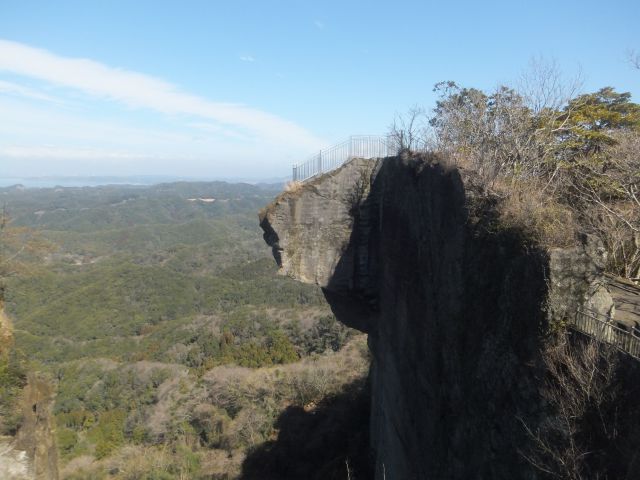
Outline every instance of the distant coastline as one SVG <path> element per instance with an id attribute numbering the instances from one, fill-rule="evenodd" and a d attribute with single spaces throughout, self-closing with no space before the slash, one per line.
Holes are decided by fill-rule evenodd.
<path id="1" fill-rule="evenodd" d="M 149 186 L 164 183 L 170 183 L 183 181 L 188 182 L 198 182 L 221 181 L 230 183 L 269 184 L 281 183 L 284 184 L 287 179 L 281 178 L 257 179 L 232 178 L 198 177 L 157 176 L 151 175 L 137 175 L 135 176 L 55 176 L 31 177 L 0 177 L 0 188 L 21 185 L 27 188 L 50 188 L 58 186 L 63 187 L 94 187 L 108 185 L 120 185 Z"/>

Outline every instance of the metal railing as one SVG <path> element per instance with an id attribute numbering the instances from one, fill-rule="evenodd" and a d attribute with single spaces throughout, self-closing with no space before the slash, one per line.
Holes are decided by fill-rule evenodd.
<path id="1" fill-rule="evenodd" d="M 640 360 L 640 333 L 633 327 L 624 328 L 607 317 L 588 310 L 578 310 L 573 325 L 575 329 L 599 341 L 613 345 L 618 349 Z"/>
<path id="2" fill-rule="evenodd" d="M 392 137 L 375 135 L 361 135 L 359 136 L 352 136 L 346 140 L 325 150 L 322 150 L 307 160 L 293 166 L 293 173 L 292 177 L 294 181 L 303 181 L 313 177 L 330 171 L 339 167 L 349 160 L 355 158 L 381 158 L 398 154 L 399 149 Z"/>

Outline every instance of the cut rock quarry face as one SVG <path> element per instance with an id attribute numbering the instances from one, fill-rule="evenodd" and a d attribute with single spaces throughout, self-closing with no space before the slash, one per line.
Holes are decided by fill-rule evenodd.
<path id="1" fill-rule="evenodd" d="M 516 479 L 536 478 L 536 470 L 521 454 L 533 440 L 522 427 L 523 422 L 534 427 L 543 420 L 541 334 L 553 323 L 563 323 L 584 305 L 606 315 L 614 303 L 605 285 L 603 249 L 596 238 L 584 237 L 572 248 L 549 250 L 536 247 L 518 232 L 500 226 L 494 203 L 473 181 L 472 175 L 444 166 L 436 157 L 406 155 L 381 159 L 356 159 L 331 172 L 301 184 L 295 191 L 283 193 L 259 214 L 265 240 L 271 246 L 282 274 L 321 286 L 339 321 L 369 333 L 372 391 L 371 444 L 376 457 L 376 478 Z"/>

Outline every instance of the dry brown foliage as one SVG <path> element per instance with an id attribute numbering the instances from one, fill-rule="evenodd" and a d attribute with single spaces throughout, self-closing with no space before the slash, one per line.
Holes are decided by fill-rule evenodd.
<path id="1" fill-rule="evenodd" d="M 498 177 L 492 183 L 491 190 L 499 195 L 503 200 L 499 203 L 500 223 L 506 228 L 520 229 L 525 232 L 539 244 L 548 248 L 553 247 L 567 247 L 575 243 L 575 237 L 578 226 L 574 212 L 555 198 L 552 194 L 545 190 L 545 182 L 535 179 L 502 178 Z"/>
<path id="2" fill-rule="evenodd" d="M 612 440 L 616 433 L 615 419 L 608 418 L 603 408 L 609 403 L 615 400 L 617 394 L 614 381 L 617 364 L 617 354 L 614 347 L 588 339 L 576 339 L 572 342 L 564 335 L 558 340 L 551 340 L 543 352 L 543 361 L 547 371 L 547 378 L 542 391 L 542 397 L 550 408 L 545 419 L 534 429 L 522 421 L 523 426 L 533 442 L 533 448 L 521 453 L 533 466 L 550 477 L 571 480 L 582 480 L 607 477 L 602 472 L 596 472 L 589 461 L 592 454 L 592 446 L 584 434 L 588 431 L 599 431 Z M 597 425 L 593 425 L 595 417 Z"/>
<path id="3" fill-rule="evenodd" d="M 182 367 L 172 369 L 172 375 L 160 385 L 156 404 L 151 408 L 145 421 L 147 432 L 158 444 L 135 445 L 127 443 L 100 461 L 90 454 L 74 459 L 63 467 L 62 478 L 101 478 L 105 471 L 112 472 L 109 477 L 115 480 L 129 480 L 145 478 L 170 472 L 176 478 L 195 478 L 188 472 L 187 457 L 197 458 L 199 462 L 199 478 L 238 478 L 247 453 L 267 441 L 274 440 L 278 434 L 276 421 L 283 411 L 290 407 L 303 408 L 307 411 L 359 379 L 366 378 L 369 366 L 368 352 L 365 335 L 357 335 L 337 353 L 331 350 L 308 357 L 296 363 L 256 369 L 233 366 L 219 366 L 206 371 L 201 378 L 191 375 Z M 141 375 L 149 374 L 157 367 L 170 365 L 151 362 L 139 362 L 132 367 Z M 185 472 L 177 477 L 175 471 Z"/>
<path id="4" fill-rule="evenodd" d="M 609 272 L 638 281 L 640 275 L 640 133 L 623 131 L 612 135 L 616 143 L 608 147 L 596 158 L 582 158 L 571 171 L 570 183 L 574 204 L 581 213 L 581 221 L 602 239 L 609 254 Z"/>

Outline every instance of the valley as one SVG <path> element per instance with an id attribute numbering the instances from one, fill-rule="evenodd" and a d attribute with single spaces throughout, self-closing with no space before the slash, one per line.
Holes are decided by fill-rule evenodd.
<path id="1" fill-rule="evenodd" d="M 336 322 L 319 288 L 276 275 L 277 268 L 264 245 L 255 212 L 277 194 L 280 188 L 216 182 L 164 184 L 153 186 L 110 186 L 77 188 L 25 189 L 16 186 L 0 189 L 0 197 L 9 220 L 3 232 L 3 257 L 11 259 L 6 275 L 6 312 L 14 322 L 15 354 L 25 371 L 36 371 L 57 389 L 53 409 L 60 478 L 76 479 L 87 478 L 237 478 L 249 451 L 278 439 L 277 417 L 288 408 L 317 409 L 346 388 L 363 390 L 369 364 L 365 336 Z"/>

